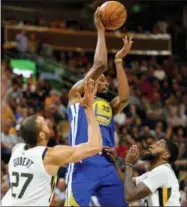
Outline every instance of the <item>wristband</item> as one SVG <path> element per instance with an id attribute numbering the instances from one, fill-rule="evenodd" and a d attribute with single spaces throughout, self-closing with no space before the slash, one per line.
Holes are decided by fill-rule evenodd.
<path id="1" fill-rule="evenodd" d="M 114 62 L 117 63 L 122 63 L 124 61 L 122 59 L 118 58 L 117 59 L 116 58 Z"/>
<path id="2" fill-rule="evenodd" d="M 133 165 L 129 163 L 125 163 L 125 165 L 129 166 L 133 168 L 134 168 L 134 165 Z"/>

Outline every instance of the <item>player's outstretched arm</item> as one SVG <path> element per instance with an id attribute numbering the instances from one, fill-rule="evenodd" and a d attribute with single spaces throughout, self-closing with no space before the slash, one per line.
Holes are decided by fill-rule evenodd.
<path id="1" fill-rule="evenodd" d="M 95 25 L 97 29 L 97 32 L 98 36 L 96 48 L 95 53 L 93 66 L 92 67 L 83 79 L 76 83 L 71 89 L 69 93 L 69 103 L 72 104 L 76 102 L 77 102 L 77 98 L 76 93 L 78 92 L 82 95 L 84 91 L 84 82 L 87 80 L 91 79 L 95 80 L 106 70 L 107 62 L 107 53 L 105 35 L 105 29 L 101 21 L 100 16 L 99 8 L 98 8 L 95 13 L 94 17 L 95 21 Z"/>
<path id="2" fill-rule="evenodd" d="M 96 154 L 101 151 L 102 151 L 102 139 L 100 130 L 99 125 L 96 119 L 94 110 L 92 106 L 94 97 L 97 90 L 97 86 L 95 84 L 94 86 L 94 81 L 90 79 L 91 80 L 86 81 L 84 87 L 85 93 L 83 98 L 79 97 L 80 101 L 79 101 L 85 108 L 88 121 L 88 142 L 71 147 L 69 146 L 57 146 L 48 149 L 44 159 L 44 164 L 47 166 L 51 166 L 49 165 L 56 166 L 62 166 L 68 163 L 74 162 L 78 162 L 87 157 L 89 157 Z"/>
<path id="3" fill-rule="evenodd" d="M 111 105 L 113 109 L 113 113 L 115 114 L 121 111 L 125 107 L 128 105 L 129 101 L 130 92 L 129 91 L 129 86 L 127 78 L 124 67 L 123 66 L 123 58 L 127 55 L 131 48 L 133 42 L 131 37 L 130 36 L 129 41 L 126 36 L 123 40 L 124 44 L 122 49 L 116 54 L 115 59 L 115 64 L 117 73 L 118 87 L 118 96 L 113 99 L 111 103 Z"/>

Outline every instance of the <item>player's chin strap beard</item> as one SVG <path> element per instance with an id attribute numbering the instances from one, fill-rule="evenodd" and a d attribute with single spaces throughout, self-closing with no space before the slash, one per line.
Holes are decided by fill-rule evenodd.
<path id="1" fill-rule="evenodd" d="M 150 153 L 143 155 L 141 159 L 147 161 L 154 161 L 158 156 L 158 154 L 153 154 Z"/>
<path id="2" fill-rule="evenodd" d="M 111 98 L 111 94 L 110 96 L 109 92 L 103 93 L 105 92 L 99 92 L 101 93 L 97 93 L 96 96 L 105 100 L 109 102 L 112 100 L 110 100 Z"/>

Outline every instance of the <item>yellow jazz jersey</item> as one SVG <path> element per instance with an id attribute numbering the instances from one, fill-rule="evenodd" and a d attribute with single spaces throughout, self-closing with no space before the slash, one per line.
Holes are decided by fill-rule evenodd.
<path id="1" fill-rule="evenodd" d="M 142 182 L 149 188 L 152 193 L 152 194 L 147 197 L 143 199 L 143 206 L 161 206 L 159 207 L 166 206 L 181 206 L 180 201 L 180 194 L 178 181 L 176 177 L 174 172 L 169 164 L 163 164 L 146 173 L 139 177 L 135 177 L 136 185 Z"/>

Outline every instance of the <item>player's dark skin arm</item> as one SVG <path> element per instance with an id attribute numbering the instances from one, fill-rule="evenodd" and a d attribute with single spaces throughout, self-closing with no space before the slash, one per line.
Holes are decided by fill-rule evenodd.
<path id="1" fill-rule="evenodd" d="M 125 174 L 122 172 L 117 162 L 116 161 L 117 157 L 116 152 L 114 148 L 106 147 L 104 147 L 104 150 L 109 158 L 114 164 L 119 177 L 120 177 L 121 180 L 124 181 L 125 185 L 125 200 L 128 202 L 136 201 L 149 195 L 151 192 L 147 186 L 143 183 L 141 183 L 137 185 L 136 186 L 135 181 L 133 177 L 133 169 L 131 166 L 127 165 L 126 166 Z M 130 154 L 129 156 L 130 150 L 126 158 L 126 163 L 133 163 L 131 156 L 130 158 L 128 157 L 132 155 Z M 135 158 L 138 156 L 138 148 L 137 151 L 136 149 L 137 153 L 134 154 Z M 134 153 L 134 152 L 131 151 L 131 153 Z"/>
<path id="2" fill-rule="evenodd" d="M 136 201 L 146 197 L 151 194 L 151 192 L 149 188 L 143 183 L 136 185 L 133 179 L 133 165 L 137 160 L 139 157 L 139 151 L 137 147 L 138 146 L 133 145 L 130 149 L 126 157 L 125 161 L 126 165 L 125 176 L 124 184 L 125 182 L 125 200 L 128 202 Z"/>
<path id="3" fill-rule="evenodd" d="M 122 49 L 116 54 L 115 59 L 115 64 L 117 73 L 118 87 L 118 96 L 114 98 L 111 102 L 112 110 L 113 108 L 113 113 L 116 114 L 123 110 L 128 104 L 129 102 L 129 98 L 130 94 L 129 90 L 129 86 L 127 78 L 124 67 L 123 66 L 123 58 L 127 55 L 131 48 L 133 42 L 132 41 L 130 37 L 129 41 L 126 36 L 124 40 L 123 38 L 124 44 L 124 45 Z"/>
<path id="4" fill-rule="evenodd" d="M 117 163 L 116 161 L 114 164 L 119 177 L 120 177 L 121 180 L 124 181 L 124 174 L 121 170 L 118 164 Z"/>
<path id="5" fill-rule="evenodd" d="M 106 153 L 111 162 L 113 162 L 119 177 L 120 177 L 121 180 L 124 181 L 124 175 L 119 166 L 117 162 L 117 154 L 115 148 L 105 147 L 103 149 Z"/>
<path id="6" fill-rule="evenodd" d="M 95 80 L 103 74 L 107 67 L 107 53 L 105 37 L 105 29 L 102 23 L 101 22 L 100 17 L 99 8 L 98 8 L 95 14 L 95 23 L 97 30 L 98 36 L 96 48 L 95 52 L 94 61 L 92 68 L 90 70 L 86 75 L 83 80 L 81 80 L 74 85 L 71 89 L 69 93 L 69 103 L 72 104 L 76 103 L 77 101 L 77 92 L 83 95 L 84 91 L 84 84 L 87 80 L 91 79 Z"/>

